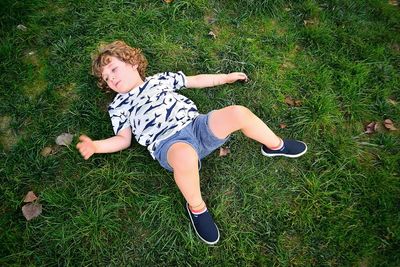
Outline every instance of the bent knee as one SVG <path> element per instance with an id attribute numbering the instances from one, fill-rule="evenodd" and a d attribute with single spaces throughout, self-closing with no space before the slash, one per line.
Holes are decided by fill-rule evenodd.
<path id="1" fill-rule="evenodd" d="M 232 117 L 239 122 L 244 123 L 248 122 L 249 119 L 252 114 L 252 112 L 246 107 L 239 105 L 234 105 L 228 107 Z"/>
<path id="2" fill-rule="evenodd" d="M 167 156 L 167 161 L 174 171 L 177 170 L 188 170 L 198 166 L 198 157 L 197 153 L 194 148 L 190 145 L 186 143 L 180 142 L 174 144 L 168 149 Z"/>

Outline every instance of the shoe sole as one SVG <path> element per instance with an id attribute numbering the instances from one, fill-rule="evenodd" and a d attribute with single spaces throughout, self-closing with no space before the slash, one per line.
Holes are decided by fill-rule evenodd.
<path id="1" fill-rule="evenodd" d="M 305 146 L 305 150 L 302 152 L 298 154 L 294 155 L 290 155 L 282 153 L 272 154 L 265 153 L 261 145 L 261 152 L 264 156 L 273 157 L 278 156 L 282 156 L 292 158 L 296 158 L 301 156 L 306 153 L 308 149 L 307 145 L 304 142 L 298 141 L 304 144 Z"/>
<path id="2" fill-rule="evenodd" d="M 214 224 L 216 228 L 218 233 L 218 237 L 216 241 L 212 242 L 207 241 L 201 237 L 197 231 L 192 218 L 191 213 L 189 209 L 188 203 L 186 203 L 186 208 L 190 219 L 193 227 L 197 235 L 201 240 L 207 244 L 212 245 L 216 244 L 219 240 L 220 239 L 220 235 L 219 230 L 216 224 L 214 222 Z"/>

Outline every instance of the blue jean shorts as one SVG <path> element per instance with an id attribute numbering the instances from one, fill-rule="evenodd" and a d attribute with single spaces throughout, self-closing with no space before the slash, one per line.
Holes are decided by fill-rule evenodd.
<path id="1" fill-rule="evenodd" d="M 205 114 L 201 114 L 198 116 L 190 123 L 181 130 L 170 137 L 162 141 L 155 150 L 154 155 L 162 167 L 172 172 L 173 171 L 172 167 L 168 164 L 167 157 L 167 153 L 169 149 L 174 143 L 181 142 L 186 143 L 192 146 L 197 153 L 199 160 L 199 170 L 201 167 L 201 159 L 202 159 L 211 153 L 222 145 L 228 140 L 229 136 L 223 139 L 217 138 L 211 131 L 208 124 L 208 120 L 210 115 L 213 111 L 209 112 L 211 113 Z"/>

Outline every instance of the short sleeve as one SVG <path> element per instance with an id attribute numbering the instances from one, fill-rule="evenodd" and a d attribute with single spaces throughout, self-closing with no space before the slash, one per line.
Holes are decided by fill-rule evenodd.
<path id="1" fill-rule="evenodd" d="M 166 81 L 169 87 L 174 91 L 176 91 L 186 87 L 186 78 L 185 74 L 181 71 L 180 71 L 176 73 L 172 72 L 168 72 L 160 73 L 154 76 L 152 76 L 158 80 L 162 80 Z"/>
<path id="2" fill-rule="evenodd" d="M 122 130 L 130 126 L 129 117 L 128 115 L 127 117 L 127 112 L 120 108 L 117 108 L 115 109 L 111 107 L 109 107 L 109 116 L 110 116 L 113 129 L 115 135 L 116 135 Z"/>

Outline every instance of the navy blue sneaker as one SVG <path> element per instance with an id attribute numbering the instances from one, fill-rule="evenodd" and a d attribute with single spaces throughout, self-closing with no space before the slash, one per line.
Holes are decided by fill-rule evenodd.
<path id="1" fill-rule="evenodd" d="M 210 245 L 212 245 L 216 244 L 219 240 L 220 236 L 218 228 L 215 223 L 207 209 L 203 212 L 199 214 L 193 213 L 191 211 L 187 202 L 186 204 L 186 208 L 196 233 L 201 240 Z"/>
<path id="2" fill-rule="evenodd" d="M 284 139 L 283 140 L 284 143 L 282 148 L 278 150 L 272 150 L 268 148 L 264 145 L 262 145 L 261 150 L 262 154 L 266 156 L 272 157 L 277 156 L 283 156 L 293 158 L 299 157 L 305 153 L 306 153 L 307 149 L 307 145 L 301 141 Z"/>

